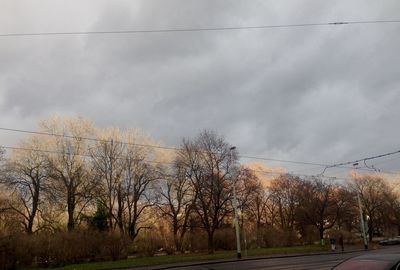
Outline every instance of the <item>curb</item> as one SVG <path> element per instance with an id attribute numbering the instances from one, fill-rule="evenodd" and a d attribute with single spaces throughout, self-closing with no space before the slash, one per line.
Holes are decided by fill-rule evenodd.
<path id="1" fill-rule="evenodd" d="M 256 256 L 239 259 L 227 259 L 213 260 L 194 262 L 181 263 L 171 264 L 155 265 L 141 266 L 137 266 L 126 268 L 119 268 L 117 269 L 125 270 L 130 269 L 135 270 L 135 269 L 139 270 L 143 269 L 156 270 L 162 270 L 174 268 L 179 268 L 195 266 L 199 266 L 213 264 L 218 264 L 234 262 L 243 261 L 268 260 L 269 259 L 290 258 L 311 256 L 315 256 L 333 254 L 346 254 L 364 251 L 368 252 L 373 250 L 371 249 L 367 250 L 363 249 L 355 249 L 351 250 L 342 252 L 333 252 L 329 251 L 314 253 L 289 254 L 285 255 L 276 255 Z"/>

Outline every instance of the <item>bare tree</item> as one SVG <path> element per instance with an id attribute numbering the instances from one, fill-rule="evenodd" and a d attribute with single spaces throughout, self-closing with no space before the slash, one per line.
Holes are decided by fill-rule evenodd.
<path id="1" fill-rule="evenodd" d="M 338 213 L 337 221 L 336 222 L 338 229 L 343 230 L 347 230 L 349 233 L 354 228 L 354 224 L 356 224 L 358 219 L 358 207 L 356 199 L 356 195 L 354 191 L 345 186 L 337 185 L 334 191 L 335 194 Z"/>
<path id="2" fill-rule="evenodd" d="M 150 165 L 149 160 L 145 159 L 151 157 L 150 153 L 142 147 L 137 147 L 131 144 L 127 147 L 125 172 L 123 182 L 125 193 L 125 198 L 127 206 L 127 230 L 132 240 L 134 240 L 142 229 L 147 227 L 144 225 L 140 225 L 145 213 L 145 210 L 155 205 L 155 189 L 154 187 L 156 180 L 160 178 L 158 170 L 154 166 Z"/>
<path id="3" fill-rule="evenodd" d="M 294 230 L 296 212 L 298 205 L 298 197 L 297 193 L 299 185 L 301 184 L 301 180 L 299 177 L 293 176 L 289 174 L 283 174 L 278 177 L 271 182 L 270 188 L 271 194 L 271 198 L 274 204 L 277 208 L 277 222 L 282 230 Z"/>
<path id="4" fill-rule="evenodd" d="M 237 182 L 239 186 L 238 191 L 240 204 L 243 212 L 242 219 L 245 215 L 250 222 L 255 222 L 257 243 L 260 247 L 262 237 L 261 232 L 262 227 L 267 223 L 267 216 L 268 198 L 267 191 L 262 185 L 260 180 L 253 171 L 245 168 L 242 168 L 238 177 L 238 181 Z"/>
<path id="5" fill-rule="evenodd" d="M 48 158 L 51 174 L 50 173 L 51 180 L 49 184 L 49 190 L 52 194 L 52 198 L 57 202 L 64 201 L 67 209 L 68 221 L 67 227 L 69 231 L 73 230 L 81 215 L 86 207 L 93 200 L 93 192 L 96 185 L 93 178 L 89 175 L 87 158 L 88 142 L 84 137 L 90 137 L 93 131 L 92 124 L 89 122 L 80 118 L 65 118 L 55 117 L 46 121 L 42 122 L 42 127 L 45 132 L 60 135 L 51 137 L 48 142 L 50 147 L 55 150 L 48 154 Z"/>
<path id="6" fill-rule="evenodd" d="M 352 176 L 353 181 L 349 182 L 350 188 L 355 192 L 359 194 L 363 208 L 364 208 L 364 214 L 368 217 L 367 220 L 369 240 L 372 241 L 372 236 L 376 233 L 381 229 L 382 225 L 381 213 L 388 213 L 389 208 L 387 207 L 388 201 L 391 197 L 391 190 L 389 186 L 386 182 L 381 176 L 374 174 L 358 174 Z"/>
<path id="7" fill-rule="evenodd" d="M 208 249 L 209 253 L 214 253 L 214 235 L 216 230 L 220 227 L 224 220 L 233 210 L 229 207 L 232 193 L 232 183 L 229 173 L 229 169 L 232 164 L 232 160 L 230 154 L 230 148 L 223 138 L 219 137 L 213 132 L 203 131 L 193 142 L 185 140 L 183 144 L 182 150 L 179 154 L 183 164 L 186 168 L 187 176 L 190 180 L 195 194 L 194 209 L 200 220 L 203 228 L 206 232 L 208 236 Z"/>
<path id="8" fill-rule="evenodd" d="M 98 140 L 94 146 L 89 150 L 92 157 L 93 169 L 93 173 L 97 179 L 101 180 L 102 184 L 99 189 L 101 192 L 100 201 L 107 207 L 108 213 L 108 228 L 115 229 L 116 224 L 122 234 L 124 231 L 124 223 L 123 219 L 124 205 L 124 192 L 122 188 L 122 179 L 125 163 L 124 153 L 125 149 L 125 145 L 121 142 L 122 138 L 118 129 L 108 129 L 104 130 L 99 130 L 97 137 Z"/>
<path id="9" fill-rule="evenodd" d="M 9 203 L 9 209 L 11 209 L 21 216 L 23 225 L 26 232 L 30 234 L 40 227 L 34 228 L 36 218 L 37 218 L 42 200 L 44 188 L 49 174 L 49 168 L 47 159 L 42 152 L 35 150 L 43 148 L 40 138 L 36 137 L 31 137 L 20 143 L 20 148 L 26 149 L 25 151 L 21 150 L 14 150 L 11 158 L 6 164 L 2 181 L 16 198 L 19 203 L 15 206 L 15 202 Z"/>
<path id="10" fill-rule="evenodd" d="M 187 177 L 186 168 L 181 163 L 179 159 L 175 163 L 173 169 L 173 174 L 165 176 L 159 188 L 160 200 L 158 204 L 159 209 L 168 219 L 172 226 L 173 237 L 176 251 L 183 251 L 183 242 L 188 226 L 189 219 L 193 204 L 195 198 L 190 183 L 190 181 Z"/>
<path id="11" fill-rule="evenodd" d="M 298 196 L 299 206 L 296 210 L 297 219 L 300 226 L 308 225 L 309 224 L 315 227 L 318 231 L 321 244 L 323 244 L 324 234 L 325 230 L 332 228 L 335 224 L 338 217 L 338 205 L 336 200 L 335 187 L 331 182 L 324 181 L 318 178 L 314 178 L 302 181 L 302 184 L 298 186 Z"/>
<path id="12" fill-rule="evenodd" d="M 386 199 L 386 203 L 387 203 L 386 207 L 387 211 L 386 214 L 384 211 L 381 215 L 381 217 L 385 222 L 385 226 L 388 231 L 395 235 L 400 235 L 400 207 L 399 194 L 396 192 L 391 192 Z M 392 228 L 395 227 L 395 229 Z"/>

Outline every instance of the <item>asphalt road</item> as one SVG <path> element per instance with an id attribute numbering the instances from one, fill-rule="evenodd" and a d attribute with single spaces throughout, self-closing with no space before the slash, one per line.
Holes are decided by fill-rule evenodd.
<path id="1" fill-rule="evenodd" d="M 216 263 L 210 262 L 197 265 L 163 266 L 156 266 L 145 268 L 139 268 L 142 269 L 160 269 L 193 270 L 217 270 L 256 269 L 261 270 L 266 269 L 270 270 L 287 269 L 299 270 L 300 269 L 316 269 L 320 270 L 329 269 L 340 262 L 348 258 L 363 254 L 366 252 L 381 253 L 400 253 L 400 246 L 393 246 L 391 247 L 370 251 L 363 251 L 348 253 L 339 253 L 339 252 L 320 255 L 299 256 L 295 257 L 275 258 L 269 258 L 250 260 L 245 260 L 230 262 L 220 262 Z"/>

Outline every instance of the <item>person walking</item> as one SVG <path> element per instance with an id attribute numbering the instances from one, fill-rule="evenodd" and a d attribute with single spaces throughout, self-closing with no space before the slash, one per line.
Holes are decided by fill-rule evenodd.
<path id="1" fill-rule="evenodd" d="M 343 236 L 341 235 L 340 234 L 339 243 L 341 247 L 341 251 L 344 252 L 344 245 Z"/>
<path id="2" fill-rule="evenodd" d="M 336 239 L 333 237 L 331 237 L 330 240 L 331 247 L 331 251 L 335 251 L 336 247 L 335 245 L 336 243 Z"/>

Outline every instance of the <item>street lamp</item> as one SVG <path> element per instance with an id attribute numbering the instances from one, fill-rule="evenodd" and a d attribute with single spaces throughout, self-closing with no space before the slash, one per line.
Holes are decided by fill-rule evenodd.
<path id="1" fill-rule="evenodd" d="M 230 174 L 232 178 L 233 188 L 233 199 L 234 217 L 234 221 L 236 234 L 237 254 L 237 258 L 240 259 L 241 259 L 241 255 L 240 236 L 239 228 L 238 211 L 237 207 L 238 205 L 236 195 L 235 181 L 234 180 L 233 175 L 231 172 Z M 233 152 L 236 148 L 237 147 L 234 146 L 230 147 L 230 158 L 231 166 L 233 163 Z"/>
<path id="2" fill-rule="evenodd" d="M 367 251 L 368 248 L 368 244 L 366 236 L 365 227 L 365 225 L 363 215 L 362 207 L 360 197 L 358 191 L 357 192 L 357 197 L 359 206 L 360 216 L 360 220 L 362 232 L 363 235 L 364 247 Z"/>
<path id="3" fill-rule="evenodd" d="M 358 206 L 359 204 L 360 221 L 361 230 L 363 237 L 364 247 L 366 251 L 368 248 L 368 243 L 365 230 L 365 225 L 363 215 L 362 206 L 360 197 L 359 192 L 360 191 L 356 190 L 357 194 Z M 358 164 L 359 163 L 354 163 L 353 166 L 357 166 Z"/>

